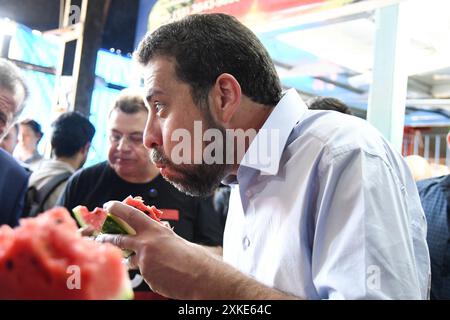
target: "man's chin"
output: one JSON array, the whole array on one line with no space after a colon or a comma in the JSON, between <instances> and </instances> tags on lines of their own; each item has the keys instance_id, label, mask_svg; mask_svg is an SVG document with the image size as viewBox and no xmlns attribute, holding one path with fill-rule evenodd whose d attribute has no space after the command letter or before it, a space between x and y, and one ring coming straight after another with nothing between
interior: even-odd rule
<instances>
[{"instance_id":1,"label":"man's chin","mask_svg":"<svg viewBox=\"0 0 450 320\"><path fill-rule=\"evenodd\" d=\"M117 165L113 166L114 171L120 176L123 177L136 176L136 166L126 165Z\"/></svg>"},{"instance_id":2,"label":"man's chin","mask_svg":"<svg viewBox=\"0 0 450 320\"><path fill-rule=\"evenodd\" d=\"M176 182L168 180L164 177L167 181L168 181L177 189L181 192L188 195L195 197L202 196L200 197L208 196L212 195L215 188L198 188L198 185L190 185L183 183Z\"/></svg>"},{"instance_id":3,"label":"man's chin","mask_svg":"<svg viewBox=\"0 0 450 320\"><path fill-rule=\"evenodd\" d=\"M166 174L161 173L164 179L174 186L175 188L184 193L191 196L208 196L212 195L214 191L220 184L211 184L201 183L197 182L197 184L194 179L188 178L181 174L171 175L166 173Z\"/></svg>"}]
</instances>

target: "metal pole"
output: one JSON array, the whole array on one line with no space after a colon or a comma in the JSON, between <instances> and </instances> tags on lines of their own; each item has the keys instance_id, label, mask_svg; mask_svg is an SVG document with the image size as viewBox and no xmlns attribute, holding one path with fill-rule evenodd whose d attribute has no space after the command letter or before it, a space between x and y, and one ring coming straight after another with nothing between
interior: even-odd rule
<instances>
[{"instance_id":1,"label":"metal pole","mask_svg":"<svg viewBox=\"0 0 450 320\"><path fill-rule=\"evenodd\" d=\"M376 27L374 55L373 78L369 99L367 115L367 120L377 128L383 134L386 139L390 141L399 152L401 152L403 134L406 98L407 86L407 75L405 62L407 53L408 37L407 31L403 22L402 11L402 3L401 3L377 9L376 16Z\"/></svg>"}]
</instances>

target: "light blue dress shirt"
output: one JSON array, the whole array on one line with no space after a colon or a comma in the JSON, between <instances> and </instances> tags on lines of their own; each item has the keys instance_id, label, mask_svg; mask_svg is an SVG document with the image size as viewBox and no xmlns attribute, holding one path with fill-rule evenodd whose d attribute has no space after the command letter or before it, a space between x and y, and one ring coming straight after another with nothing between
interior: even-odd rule
<instances>
[{"instance_id":1,"label":"light blue dress shirt","mask_svg":"<svg viewBox=\"0 0 450 320\"><path fill-rule=\"evenodd\" d=\"M240 165L235 183L230 184L232 188L224 238L224 260L262 283L290 294L307 299L428 299L430 284L430 264L426 236L426 222L414 180L404 160L382 137L378 131L362 119L332 111L309 111L295 90L289 90L275 108L251 144Z\"/></svg>"}]
</instances>

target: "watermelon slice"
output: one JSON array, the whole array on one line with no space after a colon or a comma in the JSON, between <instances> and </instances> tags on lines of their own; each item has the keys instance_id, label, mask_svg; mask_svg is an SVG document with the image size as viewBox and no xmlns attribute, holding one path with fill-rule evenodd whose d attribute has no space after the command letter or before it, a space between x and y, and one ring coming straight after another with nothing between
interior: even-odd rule
<instances>
[{"instance_id":1,"label":"watermelon slice","mask_svg":"<svg viewBox=\"0 0 450 320\"><path fill-rule=\"evenodd\" d=\"M115 234L125 234L134 235L136 234L135 230L124 221L112 213L107 213L104 209L96 207L91 213L85 206L76 206L72 211L77 221L81 227L90 226L95 230L95 236L100 233ZM160 222L160 217L162 216L163 212L159 210L154 206L149 206L145 205L143 199L140 197L135 197L129 196L124 200L122 202L142 211L154 220Z\"/></svg>"},{"instance_id":2,"label":"watermelon slice","mask_svg":"<svg viewBox=\"0 0 450 320\"><path fill-rule=\"evenodd\" d=\"M72 211L74 216L81 227L91 226L95 230L93 235L95 236L99 234L105 221L107 217L107 213L102 209L97 207L91 212L84 206L79 206L75 207Z\"/></svg>"},{"instance_id":3,"label":"watermelon slice","mask_svg":"<svg viewBox=\"0 0 450 320\"><path fill-rule=\"evenodd\" d=\"M112 213L107 213L104 209L97 207L91 212L84 206L79 205L72 210L75 217L78 223L81 227L90 226L95 230L93 235L95 236L101 233L108 234L120 234L135 235L136 233L134 229L127 223ZM149 206L145 205L143 199L140 197L135 197L129 196L121 202L140 210L156 221L161 222L160 218L163 213L154 206ZM123 250L124 257L130 256L134 252L127 250Z\"/></svg>"},{"instance_id":4,"label":"watermelon slice","mask_svg":"<svg viewBox=\"0 0 450 320\"><path fill-rule=\"evenodd\" d=\"M142 197L135 197L129 196L122 202L133 207L140 210L145 213L153 219L159 222L163 212L159 210L154 206L149 206L145 205L143 200Z\"/></svg>"},{"instance_id":5,"label":"watermelon slice","mask_svg":"<svg viewBox=\"0 0 450 320\"><path fill-rule=\"evenodd\" d=\"M78 234L76 224L65 208L56 208L45 212L34 218L22 219L19 226L13 229L7 226L0 227L0 299L127 299L133 298L133 292L127 270L122 261L122 252L111 244L101 244Z\"/></svg>"}]
</instances>

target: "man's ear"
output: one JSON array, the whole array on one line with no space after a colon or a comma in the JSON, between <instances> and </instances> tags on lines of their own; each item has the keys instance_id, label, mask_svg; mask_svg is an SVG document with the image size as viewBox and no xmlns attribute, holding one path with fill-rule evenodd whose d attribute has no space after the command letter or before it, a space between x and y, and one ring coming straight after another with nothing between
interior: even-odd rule
<instances>
[{"instance_id":1,"label":"man's ear","mask_svg":"<svg viewBox=\"0 0 450 320\"><path fill-rule=\"evenodd\" d=\"M228 124L235 114L239 107L241 103L241 99L242 95L241 88L239 82L232 75L227 73L224 73L218 76L212 90L212 96L211 111L214 116L218 122L224 124Z\"/></svg>"},{"instance_id":2,"label":"man's ear","mask_svg":"<svg viewBox=\"0 0 450 320\"><path fill-rule=\"evenodd\" d=\"M89 143L88 141L82 149L84 155L87 155L89 151L91 145L90 141Z\"/></svg>"}]
</instances>

